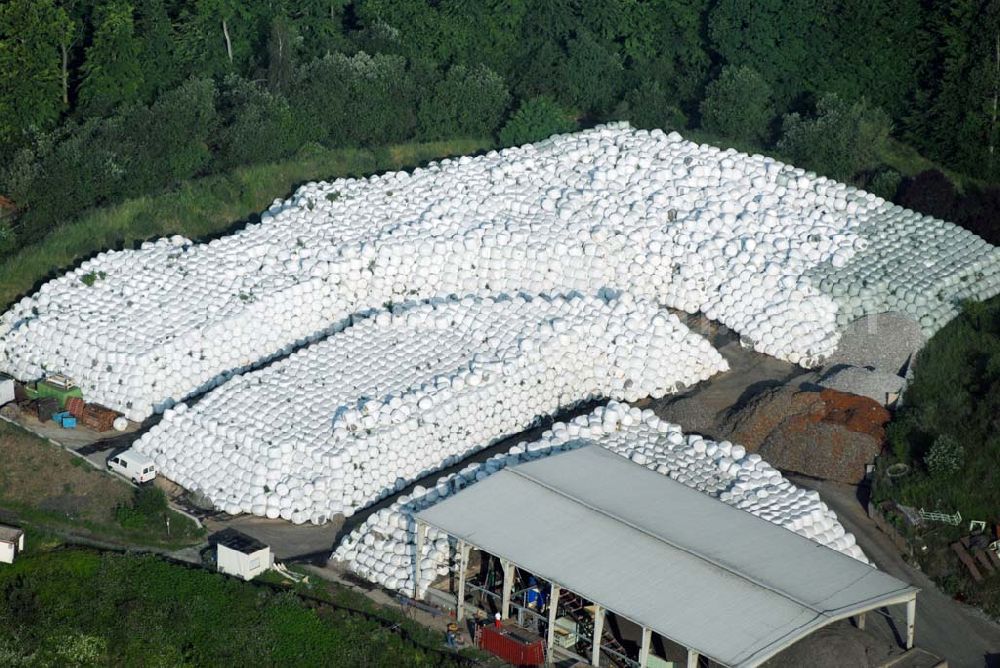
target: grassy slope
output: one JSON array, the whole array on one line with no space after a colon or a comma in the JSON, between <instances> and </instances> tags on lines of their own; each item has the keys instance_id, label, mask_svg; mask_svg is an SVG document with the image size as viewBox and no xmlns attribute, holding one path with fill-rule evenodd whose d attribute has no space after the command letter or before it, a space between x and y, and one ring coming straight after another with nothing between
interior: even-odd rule
<instances>
[{"instance_id":1,"label":"grassy slope","mask_svg":"<svg viewBox=\"0 0 1000 668\"><path fill-rule=\"evenodd\" d=\"M448 141L393 146L372 150L353 149L331 150L319 149L283 162L241 168L226 174L211 176L181 184L175 191L155 196L136 198L111 207L94 210L56 230L40 242L27 247L0 262L0 311L31 291L40 283L74 266L87 257L103 249L130 247L144 240L175 234L197 239L215 236L239 227L242 221L268 207L274 199L287 197L300 183L346 176L357 176L417 166L433 159L475 153L491 147L486 139L459 139Z\"/></svg>"},{"instance_id":2,"label":"grassy slope","mask_svg":"<svg viewBox=\"0 0 1000 668\"><path fill-rule=\"evenodd\" d=\"M60 448L4 421L0 421L0 516L7 520L61 533L65 532L105 542L174 547L200 542L201 534L190 520L171 511L171 536L166 535L165 526L156 525L145 529L127 530L117 523L115 513L118 504L128 504L133 496L133 488L115 476L94 469L89 464Z\"/></svg>"},{"instance_id":3,"label":"grassy slope","mask_svg":"<svg viewBox=\"0 0 1000 668\"><path fill-rule=\"evenodd\" d=\"M441 637L383 608L371 611L378 619L311 604L294 595L203 570L176 565L152 556L104 554L78 549L40 549L32 548L11 566L0 572L0 663L7 665L230 665L359 666L383 667L455 665L454 656L441 648Z\"/></svg>"}]
</instances>

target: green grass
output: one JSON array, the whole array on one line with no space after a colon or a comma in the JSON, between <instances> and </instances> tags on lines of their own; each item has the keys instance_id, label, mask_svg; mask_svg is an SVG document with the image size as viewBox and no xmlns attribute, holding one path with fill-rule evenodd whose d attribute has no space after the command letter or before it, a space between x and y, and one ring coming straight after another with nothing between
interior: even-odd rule
<instances>
[{"instance_id":1,"label":"green grass","mask_svg":"<svg viewBox=\"0 0 1000 668\"><path fill-rule=\"evenodd\" d=\"M255 583L248 583L199 568L175 564L150 555L100 553L92 550L54 546L50 543L32 547L13 565L0 569L0 662L4 665L138 665L175 666L262 665L303 666L456 666L457 657L443 649L442 638L409 621L386 617L387 608L361 614L304 599L294 593Z\"/></svg>"},{"instance_id":2,"label":"green grass","mask_svg":"<svg viewBox=\"0 0 1000 668\"><path fill-rule=\"evenodd\" d=\"M961 193L967 184L986 186L986 182L975 179L967 175L944 167L920 154L915 148L896 139L890 137L881 155L882 161L905 176L910 177L927 170L936 169L944 173Z\"/></svg>"},{"instance_id":3,"label":"green grass","mask_svg":"<svg viewBox=\"0 0 1000 668\"><path fill-rule=\"evenodd\" d=\"M457 139L448 141L398 145L369 150L363 149L328 150L316 147L302 151L299 156L282 162L239 168L230 173L210 176L184 183L169 193L129 200L117 205L92 211L54 231L41 241L23 248L0 262L0 311L29 293L40 283L72 268L85 258L105 249L133 247L146 240L176 234L199 240L213 237L241 227L250 217L268 207L274 199L287 197L298 185L310 181L349 176L359 176L419 166L433 159L475 153L490 148L491 142L481 139Z\"/></svg>"}]
</instances>

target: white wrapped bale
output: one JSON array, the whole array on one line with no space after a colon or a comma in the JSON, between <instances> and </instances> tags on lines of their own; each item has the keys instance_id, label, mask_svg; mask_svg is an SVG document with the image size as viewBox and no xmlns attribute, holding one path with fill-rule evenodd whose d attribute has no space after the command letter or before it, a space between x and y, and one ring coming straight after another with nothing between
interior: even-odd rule
<instances>
[{"instance_id":1,"label":"white wrapped bale","mask_svg":"<svg viewBox=\"0 0 1000 668\"><path fill-rule=\"evenodd\" d=\"M610 300L576 295L571 297L510 297L439 300L382 311L263 370L242 375L206 395L191 410L181 403L132 446L156 460L160 473L186 487L199 490L226 512L321 523L338 512L348 515L430 472L450 465L493 442L526 429L538 418L578 403L603 397L633 400L647 396L658 397L696 383L728 368L724 359L704 339L690 332L676 317L626 295Z\"/></svg>"},{"instance_id":2,"label":"white wrapped bale","mask_svg":"<svg viewBox=\"0 0 1000 668\"><path fill-rule=\"evenodd\" d=\"M509 465L592 444L598 445L720 500L868 564L853 535L846 532L834 513L820 499L818 493L797 488L757 455L746 455L744 447L724 441L714 442L695 435L685 435L679 426L661 420L651 411L612 402L568 423L557 423L537 441L497 455L467 471L440 478L433 489L446 491L444 496L420 488L376 513L344 538L331 556L359 575L388 588L411 592L418 576L421 595L448 565L447 536L431 527L417 569L413 515L450 494ZM410 556L402 560L395 558L401 554Z\"/></svg>"},{"instance_id":3,"label":"white wrapped bale","mask_svg":"<svg viewBox=\"0 0 1000 668\"><path fill-rule=\"evenodd\" d=\"M0 369L28 381L57 370L77 379L87 397L140 420L251 367L342 327L349 315L395 302L453 294L621 290L690 312L701 311L740 333L745 346L806 366L815 366L836 349L840 328L860 315L889 309L907 312L930 333L952 317L963 297L985 298L1000 292L999 251L968 232L890 205L875 196L758 155L751 156L685 141L675 133L637 131L618 123L474 158L442 161L412 172L307 184L239 233L201 245L176 237L142 245L141 250L103 253L21 301L0 319Z\"/></svg>"}]
</instances>

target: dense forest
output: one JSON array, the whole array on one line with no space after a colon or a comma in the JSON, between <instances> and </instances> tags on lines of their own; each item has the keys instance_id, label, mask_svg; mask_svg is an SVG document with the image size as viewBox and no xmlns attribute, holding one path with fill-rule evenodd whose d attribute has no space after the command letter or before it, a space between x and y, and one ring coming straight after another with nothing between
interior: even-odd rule
<instances>
[{"instance_id":1,"label":"dense forest","mask_svg":"<svg viewBox=\"0 0 1000 668\"><path fill-rule=\"evenodd\" d=\"M679 130L702 139L770 153L939 216L947 216L997 242L999 192L988 187L1000 178L1000 159L995 157L1000 69L1000 0L864 2L860 0L600 0L33 0L6 0L0 7L0 191L7 216L0 218L0 255L32 242L88 208L162 190L192 177L292 156L312 146L335 148L462 137L487 138L506 146L610 119L628 119L636 126ZM889 141L901 143L944 168L907 180L883 159Z\"/></svg>"}]
</instances>

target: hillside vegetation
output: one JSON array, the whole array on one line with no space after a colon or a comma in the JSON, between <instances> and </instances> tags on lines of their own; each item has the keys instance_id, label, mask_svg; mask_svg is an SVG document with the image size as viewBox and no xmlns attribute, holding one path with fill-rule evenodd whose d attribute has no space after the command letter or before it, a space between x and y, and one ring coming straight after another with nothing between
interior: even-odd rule
<instances>
[{"instance_id":1,"label":"hillside vegetation","mask_svg":"<svg viewBox=\"0 0 1000 668\"><path fill-rule=\"evenodd\" d=\"M8 422L0 422L0 522L11 522L62 534L107 543L176 548L201 542L204 533L193 521L169 509L164 496L158 489L149 487L136 490L120 478L96 469L80 458ZM167 516L170 520L169 534L166 525Z\"/></svg>"},{"instance_id":2,"label":"hillside vegetation","mask_svg":"<svg viewBox=\"0 0 1000 668\"><path fill-rule=\"evenodd\" d=\"M909 464L911 472L886 484L884 493L905 504L950 513L960 512L965 519L1000 520L1000 412L1000 297L985 302L968 304L963 313L938 332L918 355L914 376L905 393L903 407L897 412L889 433L893 461Z\"/></svg>"},{"instance_id":3,"label":"hillside vegetation","mask_svg":"<svg viewBox=\"0 0 1000 668\"><path fill-rule=\"evenodd\" d=\"M888 198L896 197L915 164L940 165L974 193L948 213L993 240L1000 238L996 190L986 187L1000 176L996 154L1000 57L994 46L1000 30L1000 4L983 0L956 3L827 1L661 0L528 0L516 3L409 0L7 0L0 8L0 196L0 254L9 254L96 208L173 189L191 179L298 156L303 147L358 148L479 136L514 145L609 119L626 119L641 127L701 131L723 143L770 152L837 179L852 181ZM154 230L155 222L138 220L135 225ZM901 203L914 206L923 200L913 195Z\"/></svg>"},{"instance_id":4,"label":"hillside vegetation","mask_svg":"<svg viewBox=\"0 0 1000 668\"><path fill-rule=\"evenodd\" d=\"M177 565L149 555L101 553L81 549L59 548L26 554L13 565L0 569L0 666L219 666L223 665L342 666L390 667L459 665L459 657L437 648L439 636L402 620L388 610L377 609L366 615L320 604L309 605L293 592L283 592L196 568ZM326 597L342 604L345 593ZM352 598L346 601L353 608L364 604Z\"/></svg>"},{"instance_id":5,"label":"hillside vegetation","mask_svg":"<svg viewBox=\"0 0 1000 668\"><path fill-rule=\"evenodd\" d=\"M104 249L131 247L147 239L176 234L195 239L205 239L238 227L271 204L274 199L287 197L297 185L306 181L367 174L416 166L435 158L474 153L489 148L486 140L467 139L391 146L375 150L353 149L328 150L317 147L285 161L235 169L228 173L191 180L166 193L127 200L117 205L91 210L74 223L61 226L33 244L24 247L0 261L0 310L4 309L44 280L70 268L86 257Z\"/></svg>"}]
</instances>

